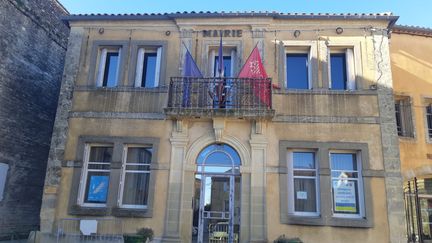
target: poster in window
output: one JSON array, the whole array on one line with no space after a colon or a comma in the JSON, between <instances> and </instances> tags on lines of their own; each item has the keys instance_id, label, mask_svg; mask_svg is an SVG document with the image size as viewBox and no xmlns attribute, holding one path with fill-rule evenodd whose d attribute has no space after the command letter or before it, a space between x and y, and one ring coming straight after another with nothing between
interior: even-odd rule
<instances>
[{"instance_id":1,"label":"poster in window","mask_svg":"<svg viewBox=\"0 0 432 243\"><path fill-rule=\"evenodd\" d=\"M107 195L109 182L109 177L107 176L101 176L91 175L90 180L88 192L87 201L92 202L106 202Z\"/></svg>"},{"instance_id":2,"label":"poster in window","mask_svg":"<svg viewBox=\"0 0 432 243\"><path fill-rule=\"evenodd\" d=\"M337 212L356 213L357 211L356 193L355 182L351 181L341 180L340 180L333 181L334 198L335 210Z\"/></svg>"}]
</instances>

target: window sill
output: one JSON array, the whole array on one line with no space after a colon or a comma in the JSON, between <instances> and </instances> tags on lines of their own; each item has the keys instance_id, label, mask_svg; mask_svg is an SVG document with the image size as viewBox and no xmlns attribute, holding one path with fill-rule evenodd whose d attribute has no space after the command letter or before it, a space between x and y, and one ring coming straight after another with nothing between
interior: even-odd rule
<instances>
[{"instance_id":1,"label":"window sill","mask_svg":"<svg viewBox=\"0 0 432 243\"><path fill-rule=\"evenodd\" d=\"M309 216L286 215L285 217L281 218L281 223L291 225L299 225L322 226L345 227L360 228L369 228L373 227L373 222L364 218L349 218L333 217Z\"/></svg>"},{"instance_id":2,"label":"window sill","mask_svg":"<svg viewBox=\"0 0 432 243\"><path fill-rule=\"evenodd\" d=\"M112 209L112 214L113 216L122 217L141 218L148 218L152 217L152 211L149 209L143 209L125 208L116 207Z\"/></svg>"},{"instance_id":3,"label":"window sill","mask_svg":"<svg viewBox=\"0 0 432 243\"><path fill-rule=\"evenodd\" d=\"M105 216L109 214L109 209L105 207L88 207L77 205L72 205L69 210L69 214L73 215L100 216Z\"/></svg>"},{"instance_id":4,"label":"window sill","mask_svg":"<svg viewBox=\"0 0 432 243\"><path fill-rule=\"evenodd\" d=\"M281 219L281 223L295 225L310 225L321 226L325 225L324 219L320 216L303 216L288 214L290 215L287 215L283 218Z\"/></svg>"},{"instance_id":5,"label":"window sill","mask_svg":"<svg viewBox=\"0 0 432 243\"><path fill-rule=\"evenodd\" d=\"M321 89L293 89L282 88L278 89L273 89L273 93L276 94L311 94L330 95L335 94L354 95L377 95L377 91L375 90L341 90Z\"/></svg>"},{"instance_id":6,"label":"window sill","mask_svg":"<svg viewBox=\"0 0 432 243\"><path fill-rule=\"evenodd\" d=\"M146 92L161 93L168 92L168 86L166 85L159 85L161 86L149 88L143 87L122 86L110 87L106 87L86 86L76 86L74 90L75 91L80 91L84 92L93 91L105 92L109 91L116 92Z\"/></svg>"},{"instance_id":7,"label":"window sill","mask_svg":"<svg viewBox=\"0 0 432 243\"><path fill-rule=\"evenodd\" d=\"M326 225L338 227L346 227L365 228L369 228L373 227L373 223L365 218L355 218L337 217L333 217L329 219Z\"/></svg>"}]
</instances>

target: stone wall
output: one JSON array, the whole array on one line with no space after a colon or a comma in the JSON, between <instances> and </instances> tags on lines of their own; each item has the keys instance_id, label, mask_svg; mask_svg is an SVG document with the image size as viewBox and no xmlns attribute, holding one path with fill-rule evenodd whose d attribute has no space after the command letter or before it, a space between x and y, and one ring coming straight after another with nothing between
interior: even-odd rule
<instances>
[{"instance_id":1,"label":"stone wall","mask_svg":"<svg viewBox=\"0 0 432 243\"><path fill-rule=\"evenodd\" d=\"M39 229L39 215L47 161L53 124L57 106L58 94L62 75L67 39L69 28L59 17L69 14L56 0L2 0L0 4L0 51L1 57L0 68L0 162L9 165L4 195L4 199L0 203L0 239L26 237L30 231Z\"/></svg>"}]
</instances>

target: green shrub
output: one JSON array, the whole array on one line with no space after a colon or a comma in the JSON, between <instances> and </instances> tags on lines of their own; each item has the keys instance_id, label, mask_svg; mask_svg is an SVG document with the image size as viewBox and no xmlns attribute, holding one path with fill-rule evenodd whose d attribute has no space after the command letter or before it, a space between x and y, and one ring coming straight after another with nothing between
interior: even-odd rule
<instances>
[{"instance_id":1,"label":"green shrub","mask_svg":"<svg viewBox=\"0 0 432 243\"><path fill-rule=\"evenodd\" d=\"M299 238L295 237L297 238L286 238L285 235L283 235L279 236L275 241L274 239L274 243L302 243L302 242Z\"/></svg>"},{"instance_id":2,"label":"green shrub","mask_svg":"<svg viewBox=\"0 0 432 243\"><path fill-rule=\"evenodd\" d=\"M149 241L153 240L154 233L152 229L150 228L142 228L137 231L137 235L143 236L144 238L144 242L148 239Z\"/></svg>"},{"instance_id":3,"label":"green shrub","mask_svg":"<svg viewBox=\"0 0 432 243\"><path fill-rule=\"evenodd\" d=\"M142 228L138 230L136 234L128 235L124 235L124 242L127 243L146 243L148 239L148 241L154 240L153 239L154 234L152 229L150 228Z\"/></svg>"}]
</instances>

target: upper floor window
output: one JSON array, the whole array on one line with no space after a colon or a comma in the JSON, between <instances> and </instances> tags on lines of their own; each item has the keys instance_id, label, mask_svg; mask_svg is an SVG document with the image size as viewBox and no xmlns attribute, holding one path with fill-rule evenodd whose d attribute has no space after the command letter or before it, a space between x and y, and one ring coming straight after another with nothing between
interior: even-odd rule
<instances>
[{"instance_id":1,"label":"upper floor window","mask_svg":"<svg viewBox=\"0 0 432 243\"><path fill-rule=\"evenodd\" d=\"M330 154L330 161L332 184L333 213L335 216L348 217L361 217L364 215L363 210L363 204L364 202L360 159L358 157L357 153L342 151L332 151Z\"/></svg>"},{"instance_id":2,"label":"upper floor window","mask_svg":"<svg viewBox=\"0 0 432 243\"><path fill-rule=\"evenodd\" d=\"M118 82L119 71L121 48L115 47L110 48L104 48L100 49L99 61L97 77L97 87L116 87Z\"/></svg>"},{"instance_id":3,"label":"upper floor window","mask_svg":"<svg viewBox=\"0 0 432 243\"><path fill-rule=\"evenodd\" d=\"M329 58L330 84L330 89L335 90L356 90L355 79L356 79L354 61L354 53L352 48L348 48L346 49L334 49L330 50Z\"/></svg>"},{"instance_id":4,"label":"upper floor window","mask_svg":"<svg viewBox=\"0 0 432 243\"><path fill-rule=\"evenodd\" d=\"M414 130L412 116L410 97L402 97L400 98L396 98L395 101L395 115L396 119L397 131L398 135L402 137L414 137Z\"/></svg>"},{"instance_id":5,"label":"upper floor window","mask_svg":"<svg viewBox=\"0 0 432 243\"><path fill-rule=\"evenodd\" d=\"M426 113L427 129L427 135L429 140L432 140L432 104L429 104L426 108Z\"/></svg>"},{"instance_id":6,"label":"upper floor window","mask_svg":"<svg viewBox=\"0 0 432 243\"><path fill-rule=\"evenodd\" d=\"M140 47L138 50L136 71L135 80L135 87L142 87L151 88L159 86L160 73L161 65L161 59L162 47Z\"/></svg>"},{"instance_id":7,"label":"upper floor window","mask_svg":"<svg viewBox=\"0 0 432 243\"><path fill-rule=\"evenodd\" d=\"M311 88L309 76L309 53L286 53L286 78L287 82L286 87L290 89L307 89Z\"/></svg>"},{"instance_id":8,"label":"upper floor window","mask_svg":"<svg viewBox=\"0 0 432 243\"><path fill-rule=\"evenodd\" d=\"M309 216L315 216L319 215L319 198L317 165L314 151L306 150L303 151L299 150L289 151L288 156L288 164L290 181L288 182L289 190L289 212L296 215Z\"/></svg>"},{"instance_id":9,"label":"upper floor window","mask_svg":"<svg viewBox=\"0 0 432 243\"><path fill-rule=\"evenodd\" d=\"M235 75L236 69L235 71L235 67L236 47L224 46L223 49L223 76L226 77L232 77ZM212 77L219 77L219 73L218 71L219 67L219 63L218 58L219 60L218 51L218 46L213 46L211 47L210 48L209 56L210 64L210 73Z\"/></svg>"},{"instance_id":10,"label":"upper floor window","mask_svg":"<svg viewBox=\"0 0 432 243\"><path fill-rule=\"evenodd\" d=\"M120 207L129 208L147 208L148 202L148 195L150 176L150 166L152 158L152 147L129 146L125 146L123 154L122 174L121 183L121 188L119 200Z\"/></svg>"},{"instance_id":11,"label":"upper floor window","mask_svg":"<svg viewBox=\"0 0 432 243\"><path fill-rule=\"evenodd\" d=\"M6 184L6 180L8 168L8 164L2 163L0 163L0 201L2 201L4 196L4 191Z\"/></svg>"},{"instance_id":12,"label":"upper floor window","mask_svg":"<svg viewBox=\"0 0 432 243\"><path fill-rule=\"evenodd\" d=\"M83 171L81 177L80 195L78 204L86 206L105 207L107 203L110 174L110 168L112 159L113 149L112 145L94 145L86 144L85 150Z\"/></svg>"}]
</instances>

